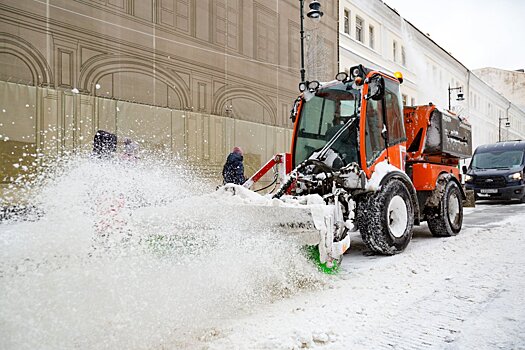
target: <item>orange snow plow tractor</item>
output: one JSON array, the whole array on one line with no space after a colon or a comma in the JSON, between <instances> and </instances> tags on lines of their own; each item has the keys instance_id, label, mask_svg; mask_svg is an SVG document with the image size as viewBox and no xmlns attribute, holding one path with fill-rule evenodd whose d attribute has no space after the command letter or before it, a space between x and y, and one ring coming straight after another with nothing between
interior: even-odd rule
<instances>
[{"instance_id":1,"label":"orange snow plow tractor","mask_svg":"<svg viewBox=\"0 0 525 350\"><path fill-rule=\"evenodd\" d=\"M350 74L340 72L334 81L328 83L306 82L300 85L301 95L295 102L291 115L294 125L290 156L275 158L273 163L280 163L290 170L273 198L294 197L316 194L322 197L326 204L333 207L329 239L335 243L348 240L348 231L354 227L358 228L363 240L369 249L379 254L392 255L403 251L412 238L413 226L427 220L432 235L441 237L457 235L461 230L463 217L462 201L465 196L460 182L458 169L459 159L471 157L471 127L464 119L431 104L422 106L403 107L400 91L401 75L392 76L360 66L350 68ZM342 258L329 251L323 258L330 265ZM251 179L260 178L261 173L257 173ZM248 180L246 188L255 182Z\"/></svg>"}]
</instances>

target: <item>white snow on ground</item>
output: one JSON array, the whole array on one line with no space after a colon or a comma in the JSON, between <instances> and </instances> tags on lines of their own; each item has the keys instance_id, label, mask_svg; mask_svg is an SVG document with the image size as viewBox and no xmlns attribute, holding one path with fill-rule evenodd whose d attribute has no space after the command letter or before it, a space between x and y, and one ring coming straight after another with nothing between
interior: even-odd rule
<instances>
[{"instance_id":1,"label":"white snow on ground","mask_svg":"<svg viewBox=\"0 0 525 350\"><path fill-rule=\"evenodd\" d=\"M525 349L525 298L523 294L525 287L525 239L524 230L525 206L519 204L520 214L499 222L497 227L465 229L459 236L448 238L432 238L424 226L416 229L415 238L404 253L390 257L362 256L361 247L353 249L343 262L343 267L339 276L333 278L329 288L319 291L311 292L267 306L247 317L215 330L215 339L205 344L214 349L292 349L297 348L342 349ZM468 208L468 216L477 210Z\"/></svg>"},{"instance_id":2,"label":"white snow on ground","mask_svg":"<svg viewBox=\"0 0 525 350\"><path fill-rule=\"evenodd\" d=\"M76 165L54 177L41 193L47 216L36 222L0 223L0 349L294 349L525 349L525 253L525 205L484 205L466 209L465 229L455 238L432 238L424 225L416 229L413 240L404 253L392 257L370 256L356 232L338 276L321 275L299 251L296 242L283 236L265 222L277 222L298 207L292 200L284 204L239 188L234 198L229 193L200 188L198 182L188 180L180 168L159 168L158 164L130 167L117 164L108 165L87 161ZM112 242L98 237L101 228L120 240ZM132 234L131 242L118 246L128 233ZM319 198L313 196L307 199L310 205L318 204Z\"/></svg>"}]
</instances>

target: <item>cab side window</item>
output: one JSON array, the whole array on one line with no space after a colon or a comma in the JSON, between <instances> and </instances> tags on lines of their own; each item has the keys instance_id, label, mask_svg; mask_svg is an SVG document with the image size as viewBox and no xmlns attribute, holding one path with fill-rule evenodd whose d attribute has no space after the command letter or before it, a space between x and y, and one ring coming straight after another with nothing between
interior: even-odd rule
<instances>
[{"instance_id":1,"label":"cab side window","mask_svg":"<svg viewBox=\"0 0 525 350\"><path fill-rule=\"evenodd\" d=\"M400 96L399 85L385 78L385 93L382 100L376 101L371 99L367 101L365 135L366 155L367 165L371 165L379 156L386 146L388 140L388 146L396 145L406 140L402 102ZM388 139L385 140L382 134L385 119Z\"/></svg>"},{"instance_id":2,"label":"cab side window","mask_svg":"<svg viewBox=\"0 0 525 350\"><path fill-rule=\"evenodd\" d=\"M386 110L386 118L388 133L388 142L389 146L394 145L406 140L406 135L404 125L404 120L402 102L399 92L399 86L396 84L385 79L385 95L384 99Z\"/></svg>"},{"instance_id":3,"label":"cab side window","mask_svg":"<svg viewBox=\"0 0 525 350\"><path fill-rule=\"evenodd\" d=\"M381 101L367 100L366 114L365 139L367 164L371 165L377 158L385 148L385 142L381 134L383 127L383 106Z\"/></svg>"}]
</instances>

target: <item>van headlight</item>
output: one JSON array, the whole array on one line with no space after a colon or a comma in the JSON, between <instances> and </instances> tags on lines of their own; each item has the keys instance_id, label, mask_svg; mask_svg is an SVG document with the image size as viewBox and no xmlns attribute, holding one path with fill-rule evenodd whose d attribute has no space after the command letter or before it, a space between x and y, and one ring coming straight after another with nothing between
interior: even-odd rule
<instances>
[{"instance_id":1,"label":"van headlight","mask_svg":"<svg viewBox=\"0 0 525 350\"><path fill-rule=\"evenodd\" d=\"M473 176L466 174L465 173L464 178L465 182L471 182L473 180Z\"/></svg>"},{"instance_id":2,"label":"van headlight","mask_svg":"<svg viewBox=\"0 0 525 350\"><path fill-rule=\"evenodd\" d=\"M521 172L517 172L515 173L514 173L508 176L510 180L512 180L517 181L522 179L522 174Z\"/></svg>"}]
</instances>

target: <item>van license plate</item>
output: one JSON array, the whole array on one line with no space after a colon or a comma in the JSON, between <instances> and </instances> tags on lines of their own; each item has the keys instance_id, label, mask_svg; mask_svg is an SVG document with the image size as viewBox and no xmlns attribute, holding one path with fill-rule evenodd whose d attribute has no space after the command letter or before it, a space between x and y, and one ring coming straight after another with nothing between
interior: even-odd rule
<instances>
[{"instance_id":1,"label":"van license plate","mask_svg":"<svg viewBox=\"0 0 525 350\"><path fill-rule=\"evenodd\" d=\"M480 189L480 192L483 193L498 193L498 189Z\"/></svg>"}]
</instances>

